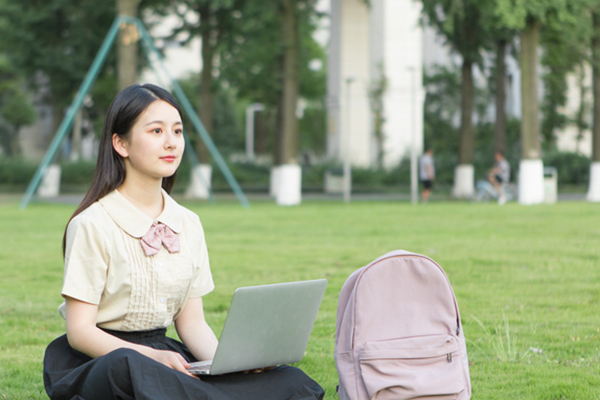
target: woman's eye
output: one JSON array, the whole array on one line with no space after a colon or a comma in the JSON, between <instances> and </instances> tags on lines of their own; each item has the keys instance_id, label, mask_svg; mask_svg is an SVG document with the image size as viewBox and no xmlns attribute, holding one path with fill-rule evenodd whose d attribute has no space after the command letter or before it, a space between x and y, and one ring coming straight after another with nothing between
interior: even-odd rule
<instances>
[{"instance_id":1,"label":"woman's eye","mask_svg":"<svg viewBox=\"0 0 600 400\"><path fill-rule=\"evenodd\" d=\"M177 133L178 135L183 133L183 130L181 129L176 129L175 131L176 135Z\"/></svg>"},{"instance_id":2,"label":"woman's eye","mask_svg":"<svg viewBox=\"0 0 600 400\"><path fill-rule=\"evenodd\" d=\"M153 132L159 134L157 133L161 133L163 131L159 128L155 128L154 130L153 128Z\"/></svg>"}]
</instances>

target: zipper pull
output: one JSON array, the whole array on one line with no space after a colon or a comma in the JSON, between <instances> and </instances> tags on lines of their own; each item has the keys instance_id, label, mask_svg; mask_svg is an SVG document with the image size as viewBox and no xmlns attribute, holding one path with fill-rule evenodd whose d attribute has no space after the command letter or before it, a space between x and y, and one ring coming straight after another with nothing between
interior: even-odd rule
<instances>
[{"instance_id":1,"label":"zipper pull","mask_svg":"<svg viewBox=\"0 0 600 400\"><path fill-rule=\"evenodd\" d=\"M452 354L450 353L447 354L447 359L448 363L451 363L452 361Z\"/></svg>"}]
</instances>

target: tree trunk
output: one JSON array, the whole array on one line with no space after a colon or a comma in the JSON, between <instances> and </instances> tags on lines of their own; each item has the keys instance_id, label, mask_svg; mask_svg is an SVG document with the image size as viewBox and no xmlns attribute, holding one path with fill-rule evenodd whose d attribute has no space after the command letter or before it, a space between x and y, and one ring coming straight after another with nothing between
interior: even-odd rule
<instances>
[{"instance_id":1,"label":"tree trunk","mask_svg":"<svg viewBox=\"0 0 600 400\"><path fill-rule=\"evenodd\" d=\"M66 113L65 108L59 105L58 101L56 100L56 96L52 94L50 100L51 107L52 111L52 124L51 135L45 136L42 144L44 148L48 148L52 140L53 136L57 134L59 128ZM60 158L60 152L57 152L57 153Z\"/></svg>"},{"instance_id":2,"label":"tree trunk","mask_svg":"<svg viewBox=\"0 0 600 400\"><path fill-rule=\"evenodd\" d=\"M214 43L214 32L212 26L214 16L209 5L200 10L202 46L201 50L202 64L202 70L200 75L199 104L198 114L209 135L212 136L214 128L214 104L213 69L214 54L215 50ZM210 163L211 158L208 149L202 140L198 140L196 146L196 152L201 163L206 164Z\"/></svg>"},{"instance_id":3,"label":"tree trunk","mask_svg":"<svg viewBox=\"0 0 600 400\"><path fill-rule=\"evenodd\" d=\"M278 130L276 134L279 140L276 140L277 149L276 152L276 164L293 164L297 162L298 142L298 123L296 115L296 109L299 90L299 42L298 21L295 6L295 0L281 0L279 8L281 20L281 31L283 46L282 75L282 89L281 98L279 104Z\"/></svg>"},{"instance_id":4,"label":"tree trunk","mask_svg":"<svg viewBox=\"0 0 600 400\"><path fill-rule=\"evenodd\" d=\"M118 40L118 49L117 70L119 91L135 83L137 79L137 73L138 33L135 25L131 24L121 24ZM119 15L137 17L140 0L116 0L117 11Z\"/></svg>"},{"instance_id":5,"label":"tree trunk","mask_svg":"<svg viewBox=\"0 0 600 400\"><path fill-rule=\"evenodd\" d=\"M267 127L269 119L270 113L266 110L255 115L255 144L254 142L255 150L256 155L267 153L267 143L268 139L267 134Z\"/></svg>"},{"instance_id":6,"label":"tree trunk","mask_svg":"<svg viewBox=\"0 0 600 400\"><path fill-rule=\"evenodd\" d=\"M505 85L506 71L505 58L507 41L503 39L501 39L496 42L497 47L496 68L496 118L494 128L494 151L505 154L506 150L506 114L505 110L506 104L506 89Z\"/></svg>"},{"instance_id":7,"label":"tree trunk","mask_svg":"<svg viewBox=\"0 0 600 400\"><path fill-rule=\"evenodd\" d=\"M529 21L525 29L521 34L521 49L520 51L522 103L521 136L521 159L541 159L540 133L539 108L538 95L538 75L537 71L538 65L538 48L541 24L539 21Z\"/></svg>"},{"instance_id":8,"label":"tree trunk","mask_svg":"<svg viewBox=\"0 0 600 400\"><path fill-rule=\"evenodd\" d=\"M70 152L70 161L79 161L81 142L83 116L81 108L75 115L75 118L73 122L72 135L71 147Z\"/></svg>"},{"instance_id":9,"label":"tree trunk","mask_svg":"<svg viewBox=\"0 0 600 400\"><path fill-rule=\"evenodd\" d=\"M537 70L538 66L538 48L541 23L531 19L521 34L521 49L520 53L521 75L521 94L522 108L521 131L521 159L519 165L518 194L520 204L538 204L544 202L544 186L543 163L541 159L540 132L539 107L537 86L538 78Z\"/></svg>"},{"instance_id":10,"label":"tree trunk","mask_svg":"<svg viewBox=\"0 0 600 400\"><path fill-rule=\"evenodd\" d=\"M592 162L600 162L600 9L592 13L593 23L592 50L593 92L593 100L594 104L593 113L592 144Z\"/></svg>"},{"instance_id":11,"label":"tree trunk","mask_svg":"<svg viewBox=\"0 0 600 400\"><path fill-rule=\"evenodd\" d=\"M472 164L473 154L473 126L472 122L473 106L473 85L472 66L473 62L468 57L464 57L462 67L461 100L461 126L459 150L459 164Z\"/></svg>"},{"instance_id":12,"label":"tree trunk","mask_svg":"<svg viewBox=\"0 0 600 400\"><path fill-rule=\"evenodd\" d=\"M20 127L19 125L15 125L12 129L13 131L9 137L10 143L8 147L8 152L7 156L9 157L13 157L21 155L21 150L19 134ZM6 128L10 131L11 128Z\"/></svg>"}]
</instances>

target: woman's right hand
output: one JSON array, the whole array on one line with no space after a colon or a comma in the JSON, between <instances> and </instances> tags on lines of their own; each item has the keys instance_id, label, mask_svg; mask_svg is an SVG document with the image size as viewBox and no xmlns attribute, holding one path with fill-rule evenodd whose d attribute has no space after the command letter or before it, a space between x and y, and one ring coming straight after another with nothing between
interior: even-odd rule
<instances>
[{"instance_id":1,"label":"woman's right hand","mask_svg":"<svg viewBox=\"0 0 600 400\"><path fill-rule=\"evenodd\" d=\"M181 372L189 376L195 376L188 372L189 364L182 355L176 352L167 350L160 350L124 341L101 330L95 324L97 312L97 305L86 303L66 296L66 319L67 337L71 346L75 349L93 358L99 357L119 348L128 348L136 351L168 367Z\"/></svg>"},{"instance_id":2,"label":"woman's right hand","mask_svg":"<svg viewBox=\"0 0 600 400\"><path fill-rule=\"evenodd\" d=\"M163 350L156 350L151 354L151 358L160 363L168 367L173 369L184 373L187 375L194 377L195 376L186 370L190 367L190 365L181 354L173 351Z\"/></svg>"}]
</instances>

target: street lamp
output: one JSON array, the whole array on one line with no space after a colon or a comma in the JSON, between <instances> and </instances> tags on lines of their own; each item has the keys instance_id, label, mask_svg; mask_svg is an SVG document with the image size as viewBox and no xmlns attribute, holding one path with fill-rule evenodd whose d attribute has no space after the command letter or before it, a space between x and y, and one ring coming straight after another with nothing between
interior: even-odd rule
<instances>
[{"instance_id":1,"label":"street lamp","mask_svg":"<svg viewBox=\"0 0 600 400\"><path fill-rule=\"evenodd\" d=\"M413 205L416 205L418 201L417 172L417 156L416 111L417 104L416 93L417 69L413 66L406 68L412 72L411 95L412 104L411 109L412 116L411 117L411 173L410 177L411 187L411 200Z\"/></svg>"},{"instance_id":2,"label":"street lamp","mask_svg":"<svg viewBox=\"0 0 600 400\"><path fill-rule=\"evenodd\" d=\"M249 162L255 160L254 145L254 114L255 112L264 110L264 105L260 103L252 103L246 107L246 121L245 140L246 156Z\"/></svg>"},{"instance_id":3,"label":"street lamp","mask_svg":"<svg viewBox=\"0 0 600 400\"><path fill-rule=\"evenodd\" d=\"M350 92L351 84L356 80L352 77L350 77L345 79L346 85L346 108L347 118L346 131L344 136L345 140L344 165L343 170L343 195L345 204L350 202L351 184L351 175L350 152L351 134L350 136L351 122Z\"/></svg>"}]
</instances>

